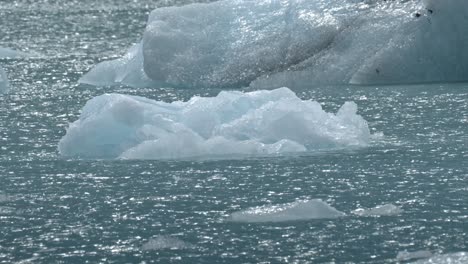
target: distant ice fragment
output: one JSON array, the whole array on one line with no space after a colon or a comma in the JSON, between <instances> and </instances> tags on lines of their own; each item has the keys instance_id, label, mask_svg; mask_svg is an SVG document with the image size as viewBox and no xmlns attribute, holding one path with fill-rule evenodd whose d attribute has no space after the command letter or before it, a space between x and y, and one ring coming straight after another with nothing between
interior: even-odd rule
<instances>
[{"instance_id":1,"label":"distant ice fragment","mask_svg":"<svg viewBox=\"0 0 468 264\"><path fill-rule=\"evenodd\" d=\"M464 264L468 263L468 252L460 252L458 253L454 253L439 255L435 255L429 259L419 260L411 263L416 264Z\"/></svg>"},{"instance_id":2,"label":"distant ice fragment","mask_svg":"<svg viewBox=\"0 0 468 264\"><path fill-rule=\"evenodd\" d=\"M11 58L26 57L27 55L25 53L13 50L13 49L8 48L0 47L0 58L2 59L7 58Z\"/></svg>"},{"instance_id":3,"label":"distant ice fragment","mask_svg":"<svg viewBox=\"0 0 468 264\"><path fill-rule=\"evenodd\" d=\"M352 212L353 214L361 216L393 216L401 214L403 211L401 208L395 205L391 204L384 204L386 205L381 205L371 209L366 209L360 208L353 211Z\"/></svg>"},{"instance_id":4,"label":"distant ice fragment","mask_svg":"<svg viewBox=\"0 0 468 264\"><path fill-rule=\"evenodd\" d=\"M406 261L418 259L424 259L432 257L433 255L430 251L424 250L419 250L421 251L416 251L412 252L404 251L399 252L396 257L397 261Z\"/></svg>"},{"instance_id":5,"label":"distant ice fragment","mask_svg":"<svg viewBox=\"0 0 468 264\"><path fill-rule=\"evenodd\" d=\"M141 44L131 49L123 59L100 64L80 81L96 85L123 83L138 86L147 81L140 77L142 71L157 85L169 85L175 87L196 87L237 88L249 86L259 89L286 86L290 87L326 84L381 84L468 81L468 35L465 28L468 23L468 1L462 0L381 1L347 0L290 0L282 1L260 0L255 1L241 0L226 0L205 4L195 4L178 7L157 8L151 13ZM132 74L140 76L133 79Z\"/></svg>"},{"instance_id":6,"label":"distant ice fragment","mask_svg":"<svg viewBox=\"0 0 468 264\"><path fill-rule=\"evenodd\" d=\"M9 83L5 72L0 66L0 94L8 92L9 88Z\"/></svg>"},{"instance_id":7,"label":"distant ice fragment","mask_svg":"<svg viewBox=\"0 0 468 264\"><path fill-rule=\"evenodd\" d=\"M142 246L142 250L145 251L161 250L166 249L183 249L194 248L193 244L187 243L177 238L168 236L158 236L152 239L151 239L146 243Z\"/></svg>"},{"instance_id":8,"label":"distant ice fragment","mask_svg":"<svg viewBox=\"0 0 468 264\"><path fill-rule=\"evenodd\" d=\"M194 97L187 102L178 101L171 103L156 101L140 97L117 94L108 94L96 97L87 102L78 120L70 125L65 136L60 140L58 148L62 156L89 158L158 159L173 159L197 157L220 157L260 155L274 155L334 148L343 148L367 146L370 141L370 132L366 121L357 114L357 105L352 102L345 103L336 114L326 113L317 102L298 98L288 87L274 90L266 90L247 93L230 91L223 91L215 97Z\"/></svg>"},{"instance_id":9,"label":"distant ice fragment","mask_svg":"<svg viewBox=\"0 0 468 264\"><path fill-rule=\"evenodd\" d=\"M306 200L298 201L286 204L276 205L271 205L251 208L246 210L233 213L227 220L237 222L279 222L318 219L331 219L345 216L344 213L337 210L326 203L319 199L314 199L312 200Z\"/></svg>"}]
</instances>

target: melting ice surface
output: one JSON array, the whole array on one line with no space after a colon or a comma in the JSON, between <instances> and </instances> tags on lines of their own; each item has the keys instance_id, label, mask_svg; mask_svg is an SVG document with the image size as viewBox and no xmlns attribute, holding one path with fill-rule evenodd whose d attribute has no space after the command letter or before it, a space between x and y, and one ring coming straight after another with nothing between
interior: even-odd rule
<instances>
[{"instance_id":1,"label":"melting ice surface","mask_svg":"<svg viewBox=\"0 0 468 264\"><path fill-rule=\"evenodd\" d=\"M319 199L314 199L312 200L305 200L279 205L273 205L250 208L246 210L233 213L227 220L237 222L277 222L292 221L316 219L327 219L345 216L344 212L341 212Z\"/></svg>"},{"instance_id":2,"label":"melting ice surface","mask_svg":"<svg viewBox=\"0 0 468 264\"><path fill-rule=\"evenodd\" d=\"M368 209L360 208L353 211L351 212L354 214L361 216L392 216L401 214L403 211L401 208L395 205L391 204L386 204L384 205L378 206L374 208Z\"/></svg>"},{"instance_id":3,"label":"melting ice surface","mask_svg":"<svg viewBox=\"0 0 468 264\"><path fill-rule=\"evenodd\" d=\"M321 84L373 84L468 81L468 35L465 28L468 21L468 2L464 0L411 0L407 1L347 0L302 0L272 1L226 0L205 4L195 4L178 7L158 8L151 13L141 43L133 47L124 58L99 64L89 73L82 78L79 82L97 85L109 85L120 83L136 86L148 86L148 80L152 80L153 84L189 87L238 87L250 85L257 88L289 86L293 87L296 83Z\"/></svg>"},{"instance_id":4,"label":"melting ice surface","mask_svg":"<svg viewBox=\"0 0 468 264\"><path fill-rule=\"evenodd\" d=\"M215 97L194 97L187 102L178 101L171 103L150 100L140 97L117 94L106 94L92 99L86 103L78 120L70 125L65 136L59 141L59 151L61 155L89 158L158 159L171 159L206 156L219 157L233 155L267 155L311 151L322 149L367 146L370 140L370 134L367 122L357 113L357 105L352 102L345 103L336 114L326 113L317 102L298 98L295 93L287 88L280 88L272 91L264 90L247 93L231 91L224 91Z\"/></svg>"}]
</instances>

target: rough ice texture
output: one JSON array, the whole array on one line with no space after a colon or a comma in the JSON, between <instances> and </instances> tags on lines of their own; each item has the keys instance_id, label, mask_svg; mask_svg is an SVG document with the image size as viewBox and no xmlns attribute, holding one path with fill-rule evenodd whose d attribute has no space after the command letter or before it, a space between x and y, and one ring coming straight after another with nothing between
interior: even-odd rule
<instances>
[{"instance_id":1,"label":"rough ice texture","mask_svg":"<svg viewBox=\"0 0 468 264\"><path fill-rule=\"evenodd\" d=\"M195 246L193 245L185 242L177 238L166 236L158 236L150 240L142 246L142 250L145 251L161 250L168 249L185 249L192 248Z\"/></svg>"},{"instance_id":2,"label":"rough ice texture","mask_svg":"<svg viewBox=\"0 0 468 264\"><path fill-rule=\"evenodd\" d=\"M9 88L9 83L5 72L0 66L0 94L8 92Z\"/></svg>"},{"instance_id":3,"label":"rough ice texture","mask_svg":"<svg viewBox=\"0 0 468 264\"><path fill-rule=\"evenodd\" d=\"M466 252L461 252L457 253L453 253L440 255L436 255L428 259L420 260L412 263L417 264L464 264L468 263L468 253Z\"/></svg>"},{"instance_id":4,"label":"rough ice texture","mask_svg":"<svg viewBox=\"0 0 468 264\"><path fill-rule=\"evenodd\" d=\"M94 98L87 102L78 120L70 125L65 136L59 141L59 151L61 155L88 158L158 159L171 159L197 157L220 157L236 155L267 155L309 151L324 149L366 146L370 140L370 132L366 121L357 114L357 105L352 102L345 103L336 114L326 113L317 102L298 98L295 93L286 87L269 91L265 90L247 93L231 91L224 91L215 97L194 97L187 102L178 101L171 103L150 100L140 97L117 94L107 94Z\"/></svg>"},{"instance_id":5,"label":"rough ice texture","mask_svg":"<svg viewBox=\"0 0 468 264\"><path fill-rule=\"evenodd\" d=\"M158 8L151 13L141 44L131 49L126 58L99 65L80 81L88 83L109 85L122 82L134 86L148 85L147 76L154 81L153 85L167 85L179 87L238 87L250 85L257 88L304 85L335 84L393 84L398 83L467 81L468 77L468 35L465 28L468 23L468 0L417 0L395 1L357 0L227 0L204 4L195 4L179 7ZM142 73L144 77L140 83Z\"/></svg>"},{"instance_id":6,"label":"rough ice texture","mask_svg":"<svg viewBox=\"0 0 468 264\"><path fill-rule=\"evenodd\" d=\"M345 216L344 212L341 212L319 199L315 199L309 200L298 201L286 204L264 206L251 208L246 210L233 213L227 220L237 222L278 222L293 221L317 219L331 219Z\"/></svg>"},{"instance_id":7,"label":"rough ice texture","mask_svg":"<svg viewBox=\"0 0 468 264\"><path fill-rule=\"evenodd\" d=\"M365 209L361 208L352 211L352 213L360 216L393 216L401 214L403 211L401 208L395 205L391 204L384 204L386 205L381 205L374 208L369 209Z\"/></svg>"}]
</instances>

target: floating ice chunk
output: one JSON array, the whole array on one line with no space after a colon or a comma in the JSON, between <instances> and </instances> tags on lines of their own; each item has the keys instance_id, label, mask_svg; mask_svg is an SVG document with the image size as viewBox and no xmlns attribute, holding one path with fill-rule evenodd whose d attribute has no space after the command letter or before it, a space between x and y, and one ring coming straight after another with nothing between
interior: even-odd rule
<instances>
[{"instance_id":1,"label":"floating ice chunk","mask_svg":"<svg viewBox=\"0 0 468 264\"><path fill-rule=\"evenodd\" d=\"M402 211L403 210L399 207L392 204L386 204L384 205L378 206L374 208L369 209L365 209L361 208L352 211L352 213L360 216L388 216L397 215L401 213Z\"/></svg>"},{"instance_id":2,"label":"floating ice chunk","mask_svg":"<svg viewBox=\"0 0 468 264\"><path fill-rule=\"evenodd\" d=\"M8 202L12 200L12 197L8 195L0 193L0 203L3 203Z\"/></svg>"},{"instance_id":3,"label":"floating ice chunk","mask_svg":"<svg viewBox=\"0 0 468 264\"><path fill-rule=\"evenodd\" d=\"M381 205L371 209L364 209L360 208L353 211L351 212L354 214L361 216L392 216L401 214L403 211L401 208L392 204L384 204L386 205Z\"/></svg>"},{"instance_id":4,"label":"floating ice chunk","mask_svg":"<svg viewBox=\"0 0 468 264\"><path fill-rule=\"evenodd\" d=\"M298 98L295 93L285 87L270 91L266 90L247 93L239 92L221 92L217 97L194 97L187 102L178 101L171 103L150 100L140 97L117 94L108 94L96 97L87 102L78 120L70 125L65 136L59 142L59 151L61 155L88 158L164 159L171 159L210 156L219 157L233 155L266 155L310 151L321 149L355 147L366 146L370 141L370 133L366 121L356 113L358 107L352 102L347 102L340 109L336 115L323 111L319 103Z\"/></svg>"},{"instance_id":5,"label":"floating ice chunk","mask_svg":"<svg viewBox=\"0 0 468 264\"><path fill-rule=\"evenodd\" d=\"M396 257L397 261L407 261L417 259L423 259L432 257L433 255L430 251L424 250L419 250L421 251L416 251L412 252L404 251L399 252Z\"/></svg>"},{"instance_id":6,"label":"floating ice chunk","mask_svg":"<svg viewBox=\"0 0 468 264\"><path fill-rule=\"evenodd\" d=\"M138 53L138 63L129 63L126 58L97 66L83 82L101 84L118 83L127 72L141 73L143 68L148 77L159 84L167 84L178 87L231 87L236 88L249 85L256 88L326 84L375 84L464 81L468 80L468 35L465 28L468 23L468 1L462 0L383 1L337 0L301 0L271 1L226 0L205 4L196 4L155 9L151 14L140 46L130 50L129 55Z\"/></svg>"},{"instance_id":7,"label":"floating ice chunk","mask_svg":"<svg viewBox=\"0 0 468 264\"><path fill-rule=\"evenodd\" d=\"M149 251L167 249L185 249L194 248L194 245L185 242L177 238L166 236L158 236L152 239L151 239L146 243L142 246L142 250L145 251Z\"/></svg>"},{"instance_id":8,"label":"floating ice chunk","mask_svg":"<svg viewBox=\"0 0 468 264\"><path fill-rule=\"evenodd\" d=\"M428 259L420 260L412 263L417 264L464 264L468 263L468 253L466 252L458 252L460 253L455 253L439 255L436 255Z\"/></svg>"},{"instance_id":9,"label":"floating ice chunk","mask_svg":"<svg viewBox=\"0 0 468 264\"><path fill-rule=\"evenodd\" d=\"M115 60L102 62L98 64L89 72L79 79L79 83L97 86L129 85L135 87L146 86L150 86L155 82L148 78L143 70L143 62L142 51L139 44L135 44L124 57Z\"/></svg>"},{"instance_id":10,"label":"floating ice chunk","mask_svg":"<svg viewBox=\"0 0 468 264\"><path fill-rule=\"evenodd\" d=\"M14 49L0 47L0 58L11 58L26 57L27 55L25 53L13 50Z\"/></svg>"},{"instance_id":11,"label":"floating ice chunk","mask_svg":"<svg viewBox=\"0 0 468 264\"><path fill-rule=\"evenodd\" d=\"M250 208L246 210L233 213L227 220L237 222L277 222L292 221L316 219L331 219L345 216L344 213L337 210L326 203L319 199L315 199L311 200L305 200L279 205L273 205Z\"/></svg>"},{"instance_id":12,"label":"floating ice chunk","mask_svg":"<svg viewBox=\"0 0 468 264\"><path fill-rule=\"evenodd\" d=\"M0 66L0 94L8 92L9 88L9 83L5 72Z\"/></svg>"}]
</instances>

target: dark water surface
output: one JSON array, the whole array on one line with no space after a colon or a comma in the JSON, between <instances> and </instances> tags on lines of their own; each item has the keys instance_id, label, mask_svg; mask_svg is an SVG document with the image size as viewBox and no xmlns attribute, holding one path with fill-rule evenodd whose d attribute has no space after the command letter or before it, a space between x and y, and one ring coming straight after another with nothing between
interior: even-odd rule
<instances>
[{"instance_id":1,"label":"dark water surface","mask_svg":"<svg viewBox=\"0 0 468 264\"><path fill-rule=\"evenodd\" d=\"M13 48L34 54L33 58L0 60L12 83L11 94L0 96L0 263L153 263L277 263L366 262L370 263L395 262L399 251L428 250L437 253L468 251L468 84L441 84L404 86L295 88L299 98L318 100L327 111L335 112L346 101L355 101L359 107L359 112L368 122L372 132L378 135L368 148L312 153L297 156L217 160L150 161L66 160L58 156L57 144L69 123L76 120L84 103L93 97L108 92L132 94L165 101L185 100L195 95L216 95L220 90L195 90L111 88L95 88L76 85L78 78L97 62L119 56L141 36L148 12L158 5L173 5L171 1L98 1L0 1L0 46ZM254 206L285 203L297 200L319 198L348 215L339 219L270 223L238 223L225 221L231 213ZM359 217L349 213L359 207L370 208L384 204L396 204L404 210L399 216Z\"/></svg>"}]
</instances>

